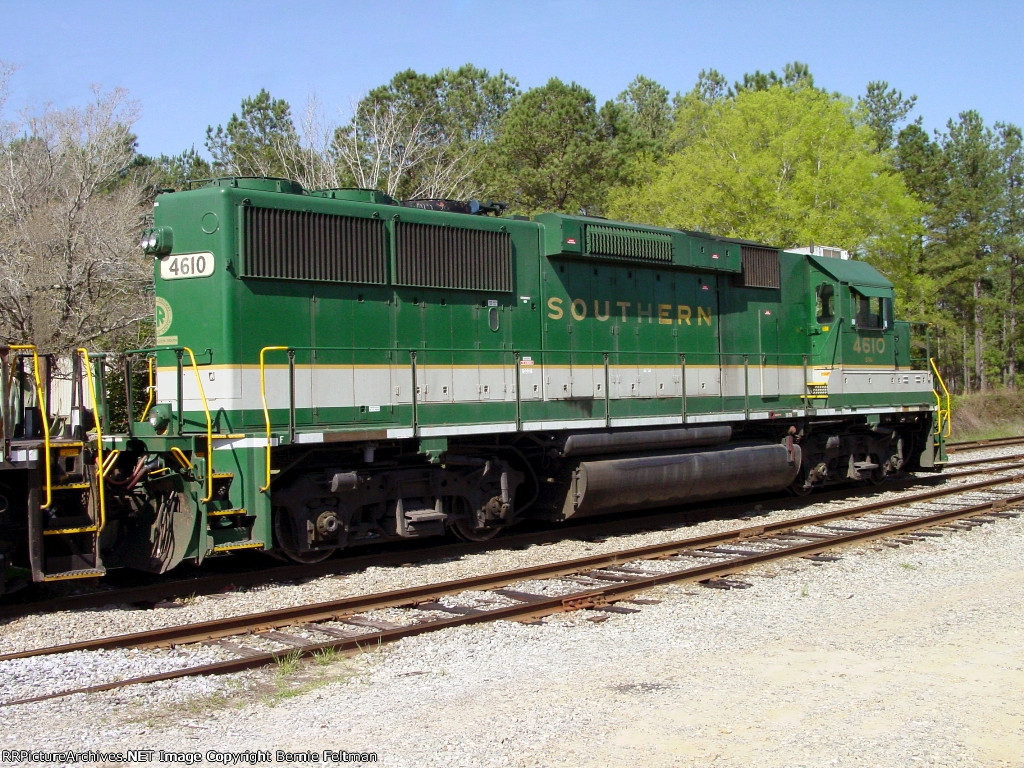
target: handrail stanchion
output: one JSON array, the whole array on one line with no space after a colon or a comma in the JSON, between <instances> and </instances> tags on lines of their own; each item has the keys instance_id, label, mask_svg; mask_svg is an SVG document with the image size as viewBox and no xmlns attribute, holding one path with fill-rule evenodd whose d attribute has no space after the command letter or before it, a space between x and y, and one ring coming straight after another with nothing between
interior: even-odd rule
<instances>
[{"instance_id":1,"label":"handrail stanchion","mask_svg":"<svg viewBox=\"0 0 1024 768\"><path fill-rule=\"evenodd\" d=\"M937 367L933 358L929 358L930 365L941 387L945 397L946 403L946 408L942 409L942 402L938 391L933 390L937 403L937 408L938 422L936 426L936 434L945 437L951 437L951 396ZM945 429L942 422L945 421Z\"/></svg>"},{"instance_id":2,"label":"handrail stanchion","mask_svg":"<svg viewBox=\"0 0 1024 768\"><path fill-rule=\"evenodd\" d=\"M687 421L687 393L686 389L687 385L686 378L686 354L682 352L679 356L680 360L681 382L681 420L684 425Z\"/></svg>"},{"instance_id":3,"label":"handrail stanchion","mask_svg":"<svg viewBox=\"0 0 1024 768\"><path fill-rule=\"evenodd\" d=\"M88 385L91 403L93 408L96 436L96 458L99 510L99 518L95 529L98 533L105 527L105 490L104 475L108 468L104 463L102 422L98 406L97 394L88 349L78 347L77 351L82 359Z\"/></svg>"},{"instance_id":4,"label":"handrail stanchion","mask_svg":"<svg viewBox=\"0 0 1024 768\"><path fill-rule=\"evenodd\" d=\"M260 493L268 492L271 482L271 451L272 445L271 424L268 404L266 395L265 372L265 353L273 351L288 351L290 355L290 370L293 370L293 360L294 352L289 346L269 346L261 349L259 358L260 374L260 389L267 439L265 453L265 459L266 481L264 486L259 489Z\"/></svg>"},{"instance_id":5,"label":"handrail stanchion","mask_svg":"<svg viewBox=\"0 0 1024 768\"><path fill-rule=\"evenodd\" d=\"M207 444L207 460L206 464L207 496L200 501L205 504L213 499L213 454L212 431L212 420L207 399L204 390L193 351L188 347L181 347L183 351L188 353L202 403L206 422ZM184 423L183 413L178 413L182 424ZM179 388L179 401L184 396Z\"/></svg>"},{"instance_id":6,"label":"handrail stanchion","mask_svg":"<svg viewBox=\"0 0 1024 768\"><path fill-rule=\"evenodd\" d=\"M147 403L141 416L139 422L145 421L152 406L155 400L155 374L154 370L155 358L153 355L147 355L148 367L148 384L147 388L149 395ZM129 405L129 411L132 409Z\"/></svg>"}]
</instances>

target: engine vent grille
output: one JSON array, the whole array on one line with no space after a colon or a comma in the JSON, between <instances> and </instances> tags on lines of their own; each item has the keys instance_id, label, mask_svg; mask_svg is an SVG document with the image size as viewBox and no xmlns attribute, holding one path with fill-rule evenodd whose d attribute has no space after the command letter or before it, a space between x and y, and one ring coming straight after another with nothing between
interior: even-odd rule
<instances>
[{"instance_id":1,"label":"engine vent grille","mask_svg":"<svg viewBox=\"0 0 1024 768\"><path fill-rule=\"evenodd\" d=\"M309 212L246 207L244 217L244 245L243 276L250 277L381 284L387 281L387 259L385 225L382 220L329 215Z\"/></svg>"},{"instance_id":2,"label":"engine vent grille","mask_svg":"<svg viewBox=\"0 0 1024 768\"><path fill-rule=\"evenodd\" d=\"M396 223L396 284L408 286L506 292L514 291L511 236L508 232L474 230L403 222Z\"/></svg>"},{"instance_id":3,"label":"engine vent grille","mask_svg":"<svg viewBox=\"0 0 1024 768\"><path fill-rule=\"evenodd\" d=\"M610 226L590 224L586 228L586 248L588 253L592 255L648 261L671 262L673 254L672 238L667 234L637 231Z\"/></svg>"},{"instance_id":4,"label":"engine vent grille","mask_svg":"<svg viewBox=\"0 0 1024 768\"><path fill-rule=\"evenodd\" d=\"M746 246L741 246L742 272L742 285L746 287L779 288L781 284L779 251L775 249Z\"/></svg>"}]
</instances>

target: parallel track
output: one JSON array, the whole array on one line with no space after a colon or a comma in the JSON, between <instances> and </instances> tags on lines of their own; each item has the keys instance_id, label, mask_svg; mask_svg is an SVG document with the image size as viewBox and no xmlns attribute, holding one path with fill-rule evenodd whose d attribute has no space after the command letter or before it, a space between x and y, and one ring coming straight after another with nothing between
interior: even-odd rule
<instances>
[{"instance_id":1,"label":"parallel track","mask_svg":"<svg viewBox=\"0 0 1024 768\"><path fill-rule=\"evenodd\" d=\"M124 648L148 648L210 641L259 633L289 648L265 653L221 641L226 646L246 654L241 658L13 701L5 705L28 703L76 693L108 690L129 685L188 676L237 672L269 664L292 655L306 656L329 651L350 652L444 628L500 620L527 620L566 610L591 608L628 613L636 609L614 605L652 588L671 583L715 580L778 559L811 556L848 544L886 538L907 541L937 533L907 534L936 526L968 527L1015 514L1005 509L1024 504L1024 494L1014 494L958 508L920 514L884 512L891 509L994 488L1001 485L1024 482L1024 474L1016 474L826 513L700 537L465 579L243 616L4 655L0 661L73 651ZM397 607L445 614L443 618L423 619L403 627L360 617L368 611ZM508 585L541 579L579 582L583 589L554 597L505 589ZM515 604L494 608L470 608L441 604L444 597L484 589ZM658 573L643 568L643 561L680 560L684 568ZM329 637L319 643L279 631L288 626ZM836 522L860 517L858 526L836 526Z\"/></svg>"},{"instance_id":2,"label":"parallel track","mask_svg":"<svg viewBox=\"0 0 1024 768\"><path fill-rule=\"evenodd\" d=\"M1024 436L1012 436L1003 438L996 438L985 440L951 442L946 444L947 453L951 454L959 452L989 448L1024 444Z\"/></svg>"},{"instance_id":3,"label":"parallel track","mask_svg":"<svg viewBox=\"0 0 1024 768\"><path fill-rule=\"evenodd\" d=\"M185 579L164 576L152 583L123 588L99 589L40 600L12 602L0 606L0 621L37 613L94 608L114 604L149 604L280 581L298 581L359 571L369 567L392 566L465 556L491 550L520 548L572 538L595 538L678 526L692 519L739 517L750 510L752 502L748 499L709 508L696 508L682 515L677 511L582 522L572 526L563 524L552 529L509 534L486 542L447 542L431 546L413 546L413 542L400 542L398 550L374 551L368 554L349 554L311 565L268 564L264 569L207 574ZM948 469L989 464L1012 464L998 469L972 469L922 477L905 477L876 488L846 487L815 493L812 498L816 503L847 498L853 493L864 493L879 490L900 490L955 478L998 471L1024 465L1010 463L1024 461L1024 454L988 459L970 459L948 463ZM807 504L805 498L772 498L771 505L774 510L795 509Z\"/></svg>"}]
</instances>

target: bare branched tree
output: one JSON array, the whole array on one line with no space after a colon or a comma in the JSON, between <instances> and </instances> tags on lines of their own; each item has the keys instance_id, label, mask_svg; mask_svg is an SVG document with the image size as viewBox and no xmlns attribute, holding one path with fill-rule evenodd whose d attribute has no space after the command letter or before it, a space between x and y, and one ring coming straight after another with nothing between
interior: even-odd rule
<instances>
[{"instance_id":1,"label":"bare branched tree","mask_svg":"<svg viewBox=\"0 0 1024 768\"><path fill-rule=\"evenodd\" d=\"M352 180L344 175L338 164L332 144L337 127L328 120L315 94L308 100L301 123L301 138L280 137L275 143L275 149L281 160L285 177L297 181L306 189L325 189L351 186Z\"/></svg>"},{"instance_id":2,"label":"bare branched tree","mask_svg":"<svg viewBox=\"0 0 1024 768\"><path fill-rule=\"evenodd\" d=\"M481 171L485 146L493 140L498 124L519 93L515 80L502 73L494 75L468 64L455 70L445 69L432 76L408 70L397 74L392 81L369 92L351 109L351 116L340 121L326 119L316 98L311 99L298 128L293 120L289 103L264 90L242 101L241 108L226 124L208 128L206 145L213 158L213 172L240 175L282 176L296 180L308 189L357 186L381 190L396 198L465 198L481 192Z\"/></svg>"},{"instance_id":3,"label":"bare branched tree","mask_svg":"<svg viewBox=\"0 0 1024 768\"><path fill-rule=\"evenodd\" d=\"M136 155L131 127L138 116L138 108L120 88L106 93L95 90L93 100L85 108L49 109L5 124L0 140L0 343L33 343L47 351L62 352L123 330L152 313L151 301L145 289L152 279L151 264L142 258L137 246L147 196L148 182L133 165Z\"/></svg>"},{"instance_id":4,"label":"bare branched tree","mask_svg":"<svg viewBox=\"0 0 1024 768\"><path fill-rule=\"evenodd\" d=\"M395 197L402 194L412 199L421 198L462 197L472 193L467 184L477 169L471 144L449 142L438 136L436 116L427 108L415 111L398 103L364 99L354 109L351 123L335 133L332 148L340 165L353 177L358 186L380 189Z\"/></svg>"},{"instance_id":5,"label":"bare branched tree","mask_svg":"<svg viewBox=\"0 0 1024 768\"><path fill-rule=\"evenodd\" d=\"M273 153L285 177L297 180L306 190L354 186L382 190L393 197L424 198L462 197L472 193L467 183L477 168L470 146L464 143L457 145L439 142L431 115L425 110L412 115L407 108L364 99L353 108L353 116L347 124L341 125L328 120L315 96L308 103L302 119L300 132L275 136L272 142Z\"/></svg>"}]
</instances>

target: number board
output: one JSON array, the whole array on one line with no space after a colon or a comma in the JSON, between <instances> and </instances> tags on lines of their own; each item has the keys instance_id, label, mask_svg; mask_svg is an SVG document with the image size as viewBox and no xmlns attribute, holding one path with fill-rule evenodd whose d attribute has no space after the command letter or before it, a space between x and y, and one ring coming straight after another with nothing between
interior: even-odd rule
<instances>
[{"instance_id":1,"label":"number board","mask_svg":"<svg viewBox=\"0 0 1024 768\"><path fill-rule=\"evenodd\" d=\"M160 260L160 275L162 279L167 280L204 277L210 276L214 273L215 261L213 253L207 252L181 254L170 256Z\"/></svg>"}]
</instances>

